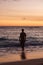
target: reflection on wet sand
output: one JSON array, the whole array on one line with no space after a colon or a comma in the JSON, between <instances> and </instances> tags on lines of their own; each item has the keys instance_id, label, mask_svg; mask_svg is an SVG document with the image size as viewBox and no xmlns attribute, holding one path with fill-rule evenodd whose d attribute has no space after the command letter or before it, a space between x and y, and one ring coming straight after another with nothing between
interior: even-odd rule
<instances>
[{"instance_id":1,"label":"reflection on wet sand","mask_svg":"<svg viewBox=\"0 0 43 65\"><path fill-rule=\"evenodd\" d=\"M26 59L25 53L26 52L22 51L21 56L22 61L24 59Z\"/></svg>"}]
</instances>

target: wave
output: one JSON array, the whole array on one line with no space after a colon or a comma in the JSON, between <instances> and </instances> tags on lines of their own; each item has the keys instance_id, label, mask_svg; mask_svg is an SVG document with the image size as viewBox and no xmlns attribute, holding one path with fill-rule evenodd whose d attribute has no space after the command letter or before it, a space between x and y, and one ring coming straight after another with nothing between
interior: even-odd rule
<instances>
[{"instance_id":1,"label":"wave","mask_svg":"<svg viewBox=\"0 0 43 65\"><path fill-rule=\"evenodd\" d=\"M4 56L10 53L11 54L20 54L22 50L20 44L19 40L17 39L10 39L3 37L1 37L0 40L0 57ZM31 52L36 51L34 52L39 51L43 51L43 41L39 40L37 39L39 38L33 37L28 37L25 44L25 52L28 53L26 52Z\"/></svg>"},{"instance_id":2,"label":"wave","mask_svg":"<svg viewBox=\"0 0 43 65\"><path fill-rule=\"evenodd\" d=\"M10 39L3 37L1 38L0 39L0 47L10 47L15 46L16 47L20 47L20 43L18 39ZM31 46L43 45L43 40L39 40L38 38L34 37L28 37L26 41L25 46L26 46L33 45Z\"/></svg>"}]
</instances>

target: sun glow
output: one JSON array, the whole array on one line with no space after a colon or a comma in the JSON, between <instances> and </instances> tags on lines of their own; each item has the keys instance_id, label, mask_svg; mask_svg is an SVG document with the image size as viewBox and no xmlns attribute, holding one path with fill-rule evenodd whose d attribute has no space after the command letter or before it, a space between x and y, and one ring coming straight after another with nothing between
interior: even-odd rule
<instances>
[{"instance_id":1,"label":"sun glow","mask_svg":"<svg viewBox=\"0 0 43 65\"><path fill-rule=\"evenodd\" d=\"M9 0L3 1L5 0L0 0L0 26L43 26L43 5L42 0L17 0L19 1L15 0Z\"/></svg>"}]
</instances>

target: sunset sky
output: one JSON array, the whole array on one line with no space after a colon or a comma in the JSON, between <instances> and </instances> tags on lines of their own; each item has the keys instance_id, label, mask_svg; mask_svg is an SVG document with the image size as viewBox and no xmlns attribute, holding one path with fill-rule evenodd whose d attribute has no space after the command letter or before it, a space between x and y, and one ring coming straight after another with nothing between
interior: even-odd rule
<instances>
[{"instance_id":1,"label":"sunset sky","mask_svg":"<svg viewBox=\"0 0 43 65\"><path fill-rule=\"evenodd\" d=\"M0 26L43 26L43 0L0 0Z\"/></svg>"}]
</instances>

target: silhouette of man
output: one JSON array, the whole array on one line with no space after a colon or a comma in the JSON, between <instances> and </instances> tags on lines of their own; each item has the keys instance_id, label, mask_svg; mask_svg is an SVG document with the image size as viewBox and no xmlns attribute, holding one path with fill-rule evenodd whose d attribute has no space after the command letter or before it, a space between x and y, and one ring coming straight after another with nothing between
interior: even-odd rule
<instances>
[{"instance_id":1,"label":"silhouette of man","mask_svg":"<svg viewBox=\"0 0 43 65\"><path fill-rule=\"evenodd\" d=\"M24 49L26 38L26 32L25 34L24 29L22 29L22 32L20 34L20 38L19 38L22 49L23 52L24 50Z\"/></svg>"}]
</instances>

